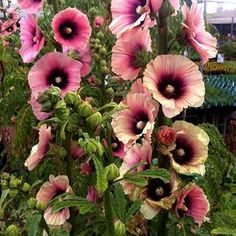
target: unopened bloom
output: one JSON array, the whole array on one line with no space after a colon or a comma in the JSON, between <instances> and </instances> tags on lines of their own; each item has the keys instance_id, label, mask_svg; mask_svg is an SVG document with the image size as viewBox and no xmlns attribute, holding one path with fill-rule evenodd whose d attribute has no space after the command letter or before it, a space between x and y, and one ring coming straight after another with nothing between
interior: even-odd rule
<instances>
[{"instance_id":1,"label":"unopened bloom","mask_svg":"<svg viewBox=\"0 0 236 236\"><path fill-rule=\"evenodd\" d=\"M34 14L39 12L42 8L43 6L44 0L17 0L17 2L20 8L30 14Z\"/></svg>"},{"instance_id":2,"label":"unopened bloom","mask_svg":"<svg viewBox=\"0 0 236 236\"><path fill-rule=\"evenodd\" d=\"M91 34L91 28L87 16L79 10L75 8L68 8L62 11L61 11L55 15L52 22L52 26L54 34L54 39L64 47L66 47L80 50L87 45Z\"/></svg>"},{"instance_id":3,"label":"unopened bloom","mask_svg":"<svg viewBox=\"0 0 236 236\"><path fill-rule=\"evenodd\" d=\"M217 47L217 42L216 38L211 35L210 33L205 30L205 25L204 20L202 14L202 10L200 6L197 2L196 0L192 0L192 4L190 8L184 2L184 4L181 9L182 10L183 18L183 31L184 37L188 43L192 46L195 51L200 54L202 61L203 65L204 64L210 59L208 58L212 58L216 57L217 52L216 45Z\"/></svg>"},{"instance_id":4,"label":"unopened bloom","mask_svg":"<svg viewBox=\"0 0 236 236\"><path fill-rule=\"evenodd\" d=\"M44 44L44 37L37 24L36 20L33 15L27 15L27 16L21 19L20 22L20 31L21 29L20 36L22 46L19 52L22 57L24 62L27 63L32 62L34 59L38 54L42 48Z\"/></svg>"},{"instance_id":5,"label":"unopened bloom","mask_svg":"<svg viewBox=\"0 0 236 236\"><path fill-rule=\"evenodd\" d=\"M204 100L205 89L202 75L197 66L192 61L187 58L183 56L177 55L163 55L155 57L157 58L151 61L147 66L144 72L144 76L143 81L144 85L152 95L154 99L158 101L162 106L163 113L169 118L171 118L179 114L184 108L191 107L197 107L201 106Z\"/></svg>"},{"instance_id":6,"label":"unopened bloom","mask_svg":"<svg viewBox=\"0 0 236 236\"><path fill-rule=\"evenodd\" d=\"M29 157L25 162L25 166L27 167L29 171L33 170L42 160L49 149L49 144L51 140L51 127L47 127L47 125L42 125L39 130L39 141L37 145L33 146L31 153Z\"/></svg>"},{"instance_id":7,"label":"unopened bloom","mask_svg":"<svg viewBox=\"0 0 236 236\"><path fill-rule=\"evenodd\" d=\"M161 142L160 143L165 145L169 145L175 142L176 140L176 133L175 129L167 126L163 126L159 128L156 133L155 137L157 142Z\"/></svg>"},{"instance_id":8,"label":"unopened bloom","mask_svg":"<svg viewBox=\"0 0 236 236\"><path fill-rule=\"evenodd\" d=\"M188 216L193 218L195 223L199 225L200 225L207 219L206 217L207 213L209 210L210 206L206 196L201 188L194 184L195 183L190 183L185 187L181 190L178 196L178 199L175 205L175 212L178 217L181 217Z\"/></svg>"},{"instance_id":9,"label":"unopened bloom","mask_svg":"<svg viewBox=\"0 0 236 236\"><path fill-rule=\"evenodd\" d=\"M95 28L99 28L103 25L104 21L104 18L101 16L96 16L94 20L93 24Z\"/></svg>"}]
</instances>

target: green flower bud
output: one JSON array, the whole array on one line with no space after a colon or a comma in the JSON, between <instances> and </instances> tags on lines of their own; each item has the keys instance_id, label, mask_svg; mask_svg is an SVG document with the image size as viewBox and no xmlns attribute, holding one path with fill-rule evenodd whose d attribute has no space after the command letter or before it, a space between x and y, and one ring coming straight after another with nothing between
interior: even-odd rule
<instances>
[{"instance_id":1,"label":"green flower bud","mask_svg":"<svg viewBox=\"0 0 236 236\"><path fill-rule=\"evenodd\" d=\"M96 112L87 118L86 119L87 122L90 126L95 127L96 127L102 123L102 116L100 112Z\"/></svg>"},{"instance_id":2,"label":"green flower bud","mask_svg":"<svg viewBox=\"0 0 236 236\"><path fill-rule=\"evenodd\" d=\"M101 56L96 53L95 54L94 52L93 57L96 61L98 61L102 58L99 57Z\"/></svg>"},{"instance_id":3,"label":"green flower bud","mask_svg":"<svg viewBox=\"0 0 236 236\"><path fill-rule=\"evenodd\" d=\"M4 209L2 208L0 208L0 219L1 221L4 217Z\"/></svg>"},{"instance_id":4,"label":"green flower bud","mask_svg":"<svg viewBox=\"0 0 236 236\"><path fill-rule=\"evenodd\" d=\"M1 185L2 189L4 189L8 188L8 181L6 180L1 180Z\"/></svg>"},{"instance_id":5,"label":"green flower bud","mask_svg":"<svg viewBox=\"0 0 236 236\"><path fill-rule=\"evenodd\" d=\"M102 40L103 38L104 40L104 35L102 31L98 32L96 36L97 36L97 38Z\"/></svg>"},{"instance_id":6,"label":"green flower bud","mask_svg":"<svg viewBox=\"0 0 236 236\"><path fill-rule=\"evenodd\" d=\"M20 235L20 231L18 227L15 225L10 225L10 227L9 225L5 231L5 235L8 236L16 236Z\"/></svg>"},{"instance_id":7,"label":"green flower bud","mask_svg":"<svg viewBox=\"0 0 236 236\"><path fill-rule=\"evenodd\" d=\"M105 47L103 47L99 49L99 53L103 55L106 55L107 53L107 51Z\"/></svg>"},{"instance_id":8,"label":"green flower bud","mask_svg":"<svg viewBox=\"0 0 236 236\"><path fill-rule=\"evenodd\" d=\"M107 89L106 92L110 97L113 97L114 96L114 92L113 87L112 89L111 87Z\"/></svg>"},{"instance_id":9,"label":"green flower bud","mask_svg":"<svg viewBox=\"0 0 236 236\"><path fill-rule=\"evenodd\" d=\"M95 39L95 43L101 44L100 43L101 41L97 38Z\"/></svg>"},{"instance_id":10,"label":"green flower bud","mask_svg":"<svg viewBox=\"0 0 236 236\"><path fill-rule=\"evenodd\" d=\"M69 122L66 126L66 131L70 133L74 132L78 127L76 124L70 122L70 124Z\"/></svg>"},{"instance_id":11,"label":"green flower bud","mask_svg":"<svg viewBox=\"0 0 236 236\"><path fill-rule=\"evenodd\" d=\"M89 15L91 16L95 16L98 12L96 8L94 7L90 8L90 10L88 12Z\"/></svg>"},{"instance_id":12,"label":"green flower bud","mask_svg":"<svg viewBox=\"0 0 236 236\"><path fill-rule=\"evenodd\" d=\"M63 109L67 108L66 105L67 104L63 101L61 100L57 102L55 106L55 109Z\"/></svg>"},{"instance_id":13,"label":"green flower bud","mask_svg":"<svg viewBox=\"0 0 236 236\"><path fill-rule=\"evenodd\" d=\"M74 105L76 103L77 99L77 95L76 94L72 92L69 92L65 95L64 100L67 105Z\"/></svg>"},{"instance_id":14,"label":"green flower bud","mask_svg":"<svg viewBox=\"0 0 236 236\"><path fill-rule=\"evenodd\" d=\"M41 111L44 112L51 112L53 109L53 105L51 101L50 100L46 101L48 102L42 103Z\"/></svg>"},{"instance_id":15,"label":"green flower bud","mask_svg":"<svg viewBox=\"0 0 236 236\"><path fill-rule=\"evenodd\" d=\"M1 176L1 179L5 180L9 180L10 178L10 174L6 172L3 172Z\"/></svg>"},{"instance_id":16,"label":"green flower bud","mask_svg":"<svg viewBox=\"0 0 236 236\"><path fill-rule=\"evenodd\" d=\"M31 198L28 200L28 204L29 208L33 209L34 208L36 207L37 201L35 198Z\"/></svg>"},{"instance_id":17,"label":"green flower bud","mask_svg":"<svg viewBox=\"0 0 236 236\"><path fill-rule=\"evenodd\" d=\"M23 192L29 192L31 186L27 183L24 183L21 189Z\"/></svg>"},{"instance_id":18,"label":"green flower bud","mask_svg":"<svg viewBox=\"0 0 236 236\"><path fill-rule=\"evenodd\" d=\"M55 116L61 120L63 121L68 119L70 112L68 108L66 107L66 103L63 101L61 100L57 102L55 108L56 109L54 113L54 117Z\"/></svg>"},{"instance_id":19,"label":"green flower bud","mask_svg":"<svg viewBox=\"0 0 236 236\"><path fill-rule=\"evenodd\" d=\"M9 193L10 197L14 198L18 195L19 191L18 189L10 189Z\"/></svg>"},{"instance_id":20,"label":"green flower bud","mask_svg":"<svg viewBox=\"0 0 236 236\"><path fill-rule=\"evenodd\" d=\"M100 62L101 66L106 66L107 64L108 63L104 60L101 60Z\"/></svg>"},{"instance_id":21,"label":"green flower bud","mask_svg":"<svg viewBox=\"0 0 236 236\"><path fill-rule=\"evenodd\" d=\"M124 224L119 220L117 221L116 221L114 225L115 231L115 236L125 236L126 234L126 228Z\"/></svg>"},{"instance_id":22,"label":"green flower bud","mask_svg":"<svg viewBox=\"0 0 236 236\"><path fill-rule=\"evenodd\" d=\"M96 42L95 43L93 47L96 49L99 49L100 48L100 44Z\"/></svg>"},{"instance_id":23,"label":"green flower bud","mask_svg":"<svg viewBox=\"0 0 236 236\"><path fill-rule=\"evenodd\" d=\"M85 101L81 103L78 108L78 112L80 116L84 117L88 117L92 115L93 111L91 104L89 104L89 103Z\"/></svg>"},{"instance_id":24,"label":"green flower bud","mask_svg":"<svg viewBox=\"0 0 236 236\"><path fill-rule=\"evenodd\" d=\"M16 188L21 184L21 180L15 178L11 178L9 182L9 187L12 188Z\"/></svg>"},{"instance_id":25,"label":"green flower bud","mask_svg":"<svg viewBox=\"0 0 236 236\"><path fill-rule=\"evenodd\" d=\"M103 66L101 69L101 72L105 74L109 74L110 72L109 68L107 66Z\"/></svg>"},{"instance_id":26,"label":"green flower bud","mask_svg":"<svg viewBox=\"0 0 236 236\"><path fill-rule=\"evenodd\" d=\"M40 211L44 211L47 207L47 204L43 203L38 201L36 205L36 209Z\"/></svg>"},{"instance_id":27,"label":"green flower bud","mask_svg":"<svg viewBox=\"0 0 236 236\"><path fill-rule=\"evenodd\" d=\"M97 146L96 142L93 141L93 139L89 139L86 143L85 147L85 151L90 155L96 153L97 151Z\"/></svg>"},{"instance_id":28,"label":"green flower bud","mask_svg":"<svg viewBox=\"0 0 236 236\"><path fill-rule=\"evenodd\" d=\"M110 166L105 167L105 172L107 179L107 180L112 181L119 177L120 173L119 175L119 168L113 163L109 165Z\"/></svg>"}]
</instances>

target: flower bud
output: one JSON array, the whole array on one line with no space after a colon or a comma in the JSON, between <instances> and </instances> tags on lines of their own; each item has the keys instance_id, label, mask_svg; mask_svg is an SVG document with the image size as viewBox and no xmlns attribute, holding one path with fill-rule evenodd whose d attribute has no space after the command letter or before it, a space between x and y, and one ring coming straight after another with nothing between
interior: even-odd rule
<instances>
[{"instance_id":1,"label":"flower bud","mask_svg":"<svg viewBox=\"0 0 236 236\"><path fill-rule=\"evenodd\" d=\"M6 180L1 180L1 187L2 189L6 189L8 186L8 181Z\"/></svg>"},{"instance_id":2,"label":"flower bud","mask_svg":"<svg viewBox=\"0 0 236 236\"><path fill-rule=\"evenodd\" d=\"M66 126L66 131L70 133L74 132L77 128L78 128L76 124L70 122L70 124L69 122Z\"/></svg>"},{"instance_id":3,"label":"flower bud","mask_svg":"<svg viewBox=\"0 0 236 236\"><path fill-rule=\"evenodd\" d=\"M4 209L2 208L0 208L0 219L1 221L4 217Z\"/></svg>"},{"instance_id":4,"label":"flower bud","mask_svg":"<svg viewBox=\"0 0 236 236\"><path fill-rule=\"evenodd\" d=\"M172 128L167 126L164 126L160 127L157 131L155 137L156 135L156 141L160 143L165 145L169 145L175 142L176 140L176 133L175 129Z\"/></svg>"},{"instance_id":5,"label":"flower bud","mask_svg":"<svg viewBox=\"0 0 236 236\"><path fill-rule=\"evenodd\" d=\"M77 99L77 97L75 93L69 91L66 95L65 94L64 100L67 105L74 105L76 103Z\"/></svg>"},{"instance_id":6,"label":"flower bud","mask_svg":"<svg viewBox=\"0 0 236 236\"><path fill-rule=\"evenodd\" d=\"M86 119L87 122L90 126L95 127L96 127L101 124L103 119L102 120L102 116L100 112L96 112L87 118Z\"/></svg>"},{"instance_id":7,"label":"flower bud","mask_svg":"<svg viewBox=\"0 0 236 236\"><path fill-rule=\"evenodd\" d=\"M20 231L18 227L17 226L12 224L13 225L8 226L6 230L5 231L5 235L8 236L19 236L20 235Z\"/></svg>"},{"instance_id":8,"label":"flower bud","mask_svg":"<svg viewBox=\"0 0 236 236\"><path fill-rule=\"evenodd\" d=\"M101 72L105 74L109 74L110 72L109 68L107 66L103 66L101 69Z\"/></svg>"},{"instance_id":9,"label":"flower bud","mask_svg":"<svg viewBox=\"0 0 236 236\"><path fill-rule=\"evenodd\" d=\"M9 193L10 197L14 198L18 195L19 191L18 189L10 189Z\"/></svg>"},{"instance_id":10,"label":"flower bud","mask_svg":"<svg viewBox=\"0 0 236 236\"><path fill-rule=\"evenodd\" d=\"M36 207L37 201L36 199L31 197L28 201L28 204L29 208L30 208L32 209Z\"/></svg>"},{"instance_id":11,"label":"flower bud","mask_svg":"<svg viewBox=\"0 0 236 236\"><path fill-rule=\"evenodd\" d=\"M40 103L42 104L41 111L44 112L51 112L53 109L53 105L51 101L50 100L44 103Z\"/></svg>"},{"instance_id":12,"label":"flower bud","mask_svg":"<svg viewBox=\"0 0 236 236\"><path fill-rule=\"evenodd\" d=\"M105 47L103 47L99 49L99 53L102 55L106 55L107 53L107 51Z\"/></svg>"},{"instance_id":13,"label":"flower bud","mask_svg":"<svg viewBox=\"0 0 236 236\"><path fill-rule=\"evenodd\" d=\"M101 60L100 62L101 66L106 66L107 64L108 63L104 60Z\"/></svg>"},{"instance_id":14,"label":"flower bud","mask_svg":"<svg viewBox=\"0 0 236 236\"><path fill-rule=\"evenodd\" d=\"M58 118L63 121L68 119L70 112L68 108L66 107L66 103L63 101L61 100L57 102L55 108L56 109L54 113L54 115Z\"/></svg>"},{"instance_id":15,"label":"flower bud","mask_svg":"<svg viewBox=\"0 0 236 236\"><path fill-rule=\"evenodd\" d=\"M78 110L79 115L83 117L88 117L92 115L93 111L91 104L89 104L89 103L85 101L79 105Z\"/></svg>"},{"instance_id":16,"label":"flower bud","mask_svg":"<svg viewBox=\"0 0 236 236\"><path fill-rule=\"evenodd\" d=\"M38 201L36 205L36 209L40 211L44 211L47 207L47 204L46 204L42 202L40 202Z\"/></svg>"},{"instance_id":17,"label":"flower bud","mask_svg":"<svg viewBox=\"0 0 236 236\"><path fill-rule=\"evenodd\" d=\"M109 165L110 166L105 167L105 172L107 179L107 180L112 181L119 177L120 173L119 175L119 168L113 163Z\"/></svg>"},{"instance_id":18,"label":"flower bud","mask_svg":"<svg viewBox=\"0 0 236 236\"><path fill-rule=\"evenodd\" d=\"M97 36L97 38L102 40L103 38L104 40L104 36L103 32L99 31L101 32L98 32L96 36Z\"/></svg>"},{"instance_id":19,"label":"flower bud","mask_svg":"<svg viewBox=\"0 0 236 236\"><path fill-rule=\"evenodd\" d=\"M10 178L10 174L6 172L3 172L1 176L1 179L5 180L9 180Z\"/></svg>"},{"instance_id":20,"label":"flower bud","mask_svg":"<svg viewBox=\"0 0 236 236\"><path fill-rule=\"evenodd\" d=\"M21 189L23 192L29 192L31 186L27 183L24 183Z\"/></svg>"},{"instance_id":21,"label":"flower bud","mask_svg":"<svg viewBox=\"0 0 236 236\"><path fill-rule=\"evenodd\" d=\"M16 188L21 184L21 180L15 178L11 178L9 183L9 187L12 188Z\"/></svg>"},{"instance_id":22,"label":"flower bud","mask_svg":"<svg viewBox=\"0 0 236 236\"><path fill-rule=\"evenodd\" d=\"M113 97L114 96L114 92L113 87L112 89L111 87L107 89L106 92L109 96L109 97Z\"/></svg>"},{"instance_id":23,"label":"flower bud","mask_svg":"<svg viewBox=\"0 0 236 236\"><path fill-rule=\"evenodd\" d=\"M126 235L126 228L124 224L119 220L117 221L116 221L114 225L115 231L115 236L122 236Z\"/></svg>"}]
</instances>

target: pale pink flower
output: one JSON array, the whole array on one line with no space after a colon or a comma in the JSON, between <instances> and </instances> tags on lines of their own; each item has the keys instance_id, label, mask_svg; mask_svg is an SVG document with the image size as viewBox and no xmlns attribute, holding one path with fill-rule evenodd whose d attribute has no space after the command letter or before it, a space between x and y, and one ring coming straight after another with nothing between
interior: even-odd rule
<instances>
[{"instance_id":1,"label":"pale pink flower","mask_svg":"<svg viewBox=\"0 0 236 236\"><path fill-rule=\"evenodd\" d=\"M20 8L30 14L34 14L39 12L42 8L43 6L44 0L17 0L17 2Z\"/></svg>"},{"instance_id":2,"label":"pale pink flower","mask_svg":"<svg viewBox=\"0 0 236 236\"><path fill-rule=\"evenodd\" d=\"M177 55L162 55L156 57L156 59L151 61L147 66L144 72L144 76L143 81L144 85L149 91L152 95L154 99L158 101L162 106L163 113L169 118L171 118L179 114L184 108L191 107L199 107L203 104L204 100L205 89L202 75L195 63L183 56Z\"/></svg>"},{"instance_id":3,"label":"pale pink flower","mask_svg":"<svg viewBox=\"0 0 236 236\"><path fill-rule=\"evenodd\" d=\"M37 22L33 15L27 15L27 16L21 19L20 22L20 31L21 29L20 36L22 46L19 52L23 59L24 63L29 63L33 61L38 54L42 48L44 44L44 37L38 26Z\"/></svg>"},{"instance_id":4,"label":"pale pink flower","mask_svg":"<svg viewBox=\"0 0 236 236\"><path fill-rule=\"evenodd\" d=\"M75 49L80 50L84 48L88 43L91 33L91 28L87 16L79 10L75 8L68 8L62 11L61 11L55 15L52 21L52 26L54 34L54 39L64 47L72 48Z\"/></svg>"},{"instance_id":5,"label":"pale pink flower","mask_svg":"<svg viewBox=\"0 0 236 236\"><path fill-rule=\"evenodd\" d=\"M208 202L207 198L202 189L193 183L191 183L185 187L181 190L179 194L178 199L175 205L175 212L178 217L181 217L188 216L193 218L195 223L199 225L201 225L207 218L206 216L209 210L210 206L209 202Z\"/></svg>"},{"instance_id":6,"label":"pale pink flower","mask_svg":"<svg viewBox=\"0 0 236 236\"><path fill-rule=\"evenodd\" d=\"M17 21L20 17L19 13L15 10L17 9L13 7L9 7L7 10L8 16L8 18L13 20Z\"/></svg>"},{"instance_id":7,"label":"pale pink flower","mask_svg":"<svg viewBox=\"0 0 236 236\"><path fill-rule=\"evenodd\" d=\"M141 28L135 28L125 33L117 40L115 45L112 50L112 57L111 61L112 71L123 79L126 80L133 80L137 78L142 68L142 66L138 64L136 56L142 52L151 52L151 39L150 34L148 29L144 30Z\"/></svg>"},{"instance_id":8,"label":"pale pink flower","mask_svg":"<svg viewBox=\"0 0 236 236\"><path fill-rule=\"evenodd\" d=\"M204 64L210 59L208 58L212 58L216 57L217 52L216 45L217 47L217 42L216 38L211 35L210 33L205 30L205 25L200 5L198 5L196 0L192 0L192 4L190 8L185 3L181 8L183 16L183 31L184 37L186 40L201 57L203 65Z\"/></svg>"},{"instance_id":9,"label":"pale pink flower","mask_svg":"<svg viewBox=\"0 0 236 236\"><path fill-rule=\"evenodd\" d=\"M54 198L64 193L71 193L73 192L69 184L69 182L68 177L64 175L60 175L56 177L55 177L51 175L49 177L49 181L43 184L40 189L36 196L36 198L40 203L44 204L48 204L49 201ZM51 206L48 206L44 213L44 218L47 224L50 225L63 225L66 221L70 217L69 208L65 208L55 213L53 213L52 208Z\"/></svg>"},{"instance_id":10,"label":"pale pink flower","mask_svg":"<svg viewBox=\"0 0 236 236\"><path fill-rule=\"evenodd\" d=\"M37 145L33 146L31 153L27 160L25 161L25 165L28 169L30 171L34 169L43 159L45 155L49 149L49 145L51 140L51 127L47 127L47 125L42 125L39 130L39 141Z\"/></svg>"}]
</instances>

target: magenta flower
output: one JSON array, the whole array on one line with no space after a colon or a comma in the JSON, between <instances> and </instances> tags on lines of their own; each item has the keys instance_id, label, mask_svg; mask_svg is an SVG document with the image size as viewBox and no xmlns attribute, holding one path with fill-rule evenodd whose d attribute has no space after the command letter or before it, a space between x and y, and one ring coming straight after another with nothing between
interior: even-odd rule
<instances>
[{"instance_id":1,"label":"magenta flower","mask_svg":"<svg viewBox=\"0 0 236 236\"><path fill-rule=\"evenodd\" d=\"M48 89L53 85L59 87L61 90L61 95L63 96L69 91L76 91L80 86L80 72L82 64L78 61L72 59L66 55L62 53L57 52L53 52L45 55L37 61L35 65L31 69L29 73L28 78L29 85L32 91L33 96L37 99L40 92L44 92L47 88Z\"/></svg>"},{"instance_id":2,"label":"magenta flower","mask_svg":"<svg viewBox=\"0 0 236 236\"><path fill-rule=\"evenodd\" d=\"M55 177L51 175L49 177L49 181L43 184L40 189L36 196L36 198L40 203L44 204L48 204L49 201L54 198L64 193L74 193L69 185L69 182L68 177L64 175L60 175L56 177ZM59 225L63 225L70 216L69 208L65 208L55 213L53 213L52 208L51 206L48 206L44 213L44 218L47 224L50 225L55 225L55 226Z\"/></svg>"},{"instance_id":3,"label":"magenta flower","mask_svg":"<svg viewBox=\"0 0 236 236\"><path fill-rule=\"evenodd\" d=\"M93 23L95 29L96 28L100 28L104 23L104 18L101 16L96 16Z\"/></svg>"},{"instance_id":4,"label":"magenta flower","mask_svg":"<svg viewBox=\"0 0 236 236\"><path fill-rule=\"evenodd\" d=\"M66 47L80 50L87 45L91 34L91 28L87 16L76 8L68 8L62 11L61 11L55 15L52 21L52 26L54 34L54 39L64 47Z\"/></svg>"},{"instance_id":5,"label":"magenta flower","mask_svg":"<svg viewBox=\"0 0 236 236\"><path fill-rule=\"evenodd\" d=\"M44 37L38 26L37 22L33 15L27 15L27 16L21 19L20 22L20 31L21 29L20 36L22 46L19 52L25 64L33 61L38 54L42 48L44 44Z\"/></svg>"},{"instance_id":6,"label":"magenta flower","mask_svg":"<svg viewBox=\"0 0 236 236\"><path fill-rule=\"evenodd\" d=\"M112 50L112 55L111 64L113 72L125 80L132 80L136 79L140 72L142 68L141 65L138 65L136 60L139 53L143 52L141 51L147 51L145 52L151 51L151 39L150 34L148 29L144 30L140 28L135 28L125 33L117 40L115 45Z\"/></svg>"},{"instance_id":7,"label":"magenta flower","mask_svg":"<svg viewBox=\"0 0 236 236\"><path fill-rule=\"evenodd\" d=\"M151 97L141 93L128 94L126 101L122 102L129 108L124 109L113 114L112 126L115 134L118 139L125 144L131 144L144 135L148 140L149 139L155 123L155 119L159 109L159 105Z\"/></svg>"},{"instance_id":8,"label":"magenta flower","mask_svg":"<svg viewBox=\"0 0 236 236\"><path fill-rule=\"evenodd\" d=\"M8 20L4 22L1 25L1 29L0 36L2 37L6 37L10 35L15 32L16 32L17 29L16 22L15 20Z\"/></svg>"},{"instance_id":9,"label":"magenta flower","mask_svg":"<svg viewBox=\"0 0 236 236\"><path fill-rule=\"evenodd\" d=\"M19 13L15 10L17 9L13 7L9 7L7 10L8 16L8 18L13 20L17 21L20 17Z\"/></svg>"},{"instance_id":10,"label":"magenta flower","mask_svg":"<svg viewBox=\"0 0 236 236\"><path fill-rule=\"evenodd\" d=\"M17 2L20 8L30 14L34 14L39 12L42 8L43 6L44 0L17 0Z\"/></svg>"},{"instance_id":11,"label":"magenta flower","mask_svg":"<svg viewBox=\"0 0 236 236\"><path fill-rule=\"evenodd\" d=\"M149 0L125 0L127 1L119 0L112 0L111 3L112 22L109 27L113 34L116 34L118 37L123 33L137 26L141 25L145 28L151 27L153 25L149 16L150 11Z\"/></svg>"},{"instance_id":12,"label":"magenta flower","mask_svg":"<svg viewBox=\"0 0 236 236\"><path fill-rule=\"evenodd\" d=\"M89 202L95 203L97 202L99 197L99 193L94 186L88 186L87 190L88 192L86 197Z\"/></svg>"},{"instance_id":13,"label":"magenta flower","mask_svg":"<svg viewBox=\"0 0 236 236\"><path fill-rule=\"evenodd\" d=\"M201 106L204 100L205 89L203 80L202 75L197 66L192 61L187 58L183 56L177 55L162 55L156 57L156 59L151 61L147 66L144 72L144 77L143 79L144 85L149 91L152 95L154 99L158 101L162 105L162 109L166 117L172 118L177 115L185 108L189 106L193 107L197 107Z\"/></svg>"},{"instance_id":14,"label":"magenta flower","mask_svg":"<svg viewBox=\"0 0 236 236\"><path fill-rule=\"evenodd\" d=\"M34 169L43 159L45 155L49 149L49 145L51 140L51 127L47 127L47 125L42 125L39 130L39 141L37 145L33 146L31 153L27 160L25 161L25 165L28 169L30 171Z\"/></svg>"},{"instance_id":15,"label":"magenta flower","mask_svg":"<svg viewBox=\"0 0 236 236\"><path fill-rule=\"evenodd\" d=\"M193 0L190 8L189 9L185 2L185 4L181 8L183 16L183 31L184 37L186 40L199 55L201 56L202 62L204 64L210 59L208 58L212 58L216 57L217 51L216 47L217 45L217 41L209 32L205 31L205 25L204 20L202 17L201 7L198 5L196 0Z\"/></svg>"},{"instance_id":16,"label":"magenta flower","mask_svg":"<svg viewBox=\"0 0 236 236\"><path fill-rule=\"evenodd\" d=\"M175 207L175 212L178 217L181 217L188 216L193 218L195 223L199 225L201 225L207 218L206 216L209 210L210 206L206 196L201 188L197 186L193 183L191 183L188 185L180 191Z\"/></svg>"}]
</instances>

